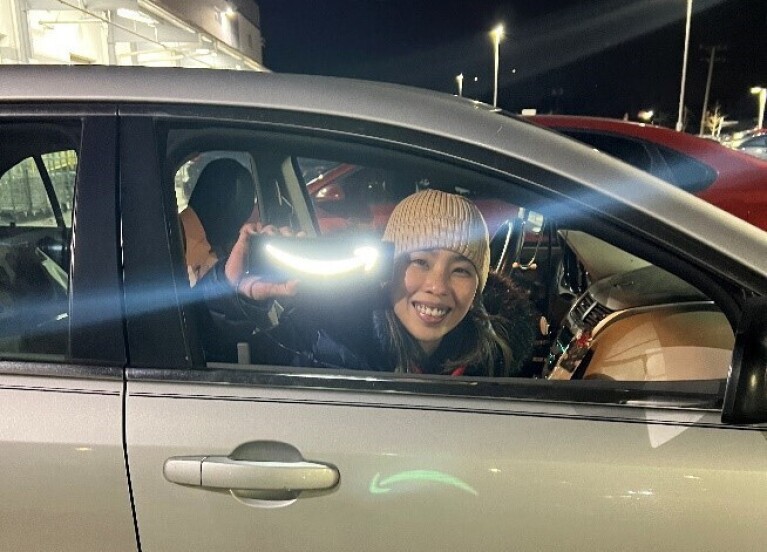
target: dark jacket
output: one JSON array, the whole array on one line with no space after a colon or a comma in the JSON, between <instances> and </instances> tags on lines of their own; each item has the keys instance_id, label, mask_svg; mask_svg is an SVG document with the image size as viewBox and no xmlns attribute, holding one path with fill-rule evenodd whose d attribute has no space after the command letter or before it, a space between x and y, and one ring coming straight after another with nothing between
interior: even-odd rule
<instances>
[{"instance_id":1,"label":"dark jacket","mask_svg":"<svg viewBox=\"0 0 767 552\"><path fill-rule=\"evenodd\" d=\"M250 344L251 360L256 363L378 371L395 371L396 359L389 344L385 310L388 306L388 299L382 291L367 290L352 294L338 293L328 296L309 294L279 301L285 307L279 318L279 324L273 325L273 303L258 303L235 297L223 274L223 262L203 278L198 285L203 294L205 311L201 314L206 321L203 340L208 360L236 362L237 342ZM497 333L512 345L512 376L530 353L533 334L528 301L510 281L491 274L484 293L493 299L490 320ZM490 374L489 366L459 366L446 370L445 364L462 356L466 349L474 346L480 325L489 322L470 315L443 338L439 347L421 366L410 366L411 371L436 374L451 373L456 375L479 376ZM503 357L498 349L492 373L502 373Z\"/></svg>"}]
</instances>

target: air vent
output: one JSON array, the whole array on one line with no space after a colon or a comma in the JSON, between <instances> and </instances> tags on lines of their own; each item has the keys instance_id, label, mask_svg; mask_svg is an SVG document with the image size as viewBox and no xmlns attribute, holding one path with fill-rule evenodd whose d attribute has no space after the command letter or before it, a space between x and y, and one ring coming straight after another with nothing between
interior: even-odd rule
<instances>
[{"instance_id":1,"label":"air vent","mask_svg":"<svg viewBox=\"0 0 767 552\"><path fill-rule=\"evenodd\" d=\"M585 293L572 310L572 316L575 321L582 322L584 327L592 328L613 311L596 302L591 293Z\"/></svg>"},{"instance_id":2,"label":"air vent","mask_svg":"<svg viewBox=\"0 0 767 552\"><path fill-rule=\"evenodd\" d=\"M587 314L584 320L587 326L592 328L595 326L612 312L611 310L598 303L594 303L593 307Z\"/></svg>"}]
</instances>

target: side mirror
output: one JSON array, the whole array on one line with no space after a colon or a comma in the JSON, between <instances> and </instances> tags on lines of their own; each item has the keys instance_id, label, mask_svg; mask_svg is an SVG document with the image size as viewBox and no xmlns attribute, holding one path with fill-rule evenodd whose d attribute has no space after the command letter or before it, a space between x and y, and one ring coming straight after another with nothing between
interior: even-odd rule
<instances>
[{"instance_id":1,"label":"side mirror","mask_svg":"<svg viewBox=\"0 0 767 552\"><path fill-rule=\"evenodd\" d=\"M740 323L737 330L731 366L726 388L722 416L722 422L733 424L755 424L767 422L767 298L753 298L746 302Z\"/></svg>"}]
</instances>

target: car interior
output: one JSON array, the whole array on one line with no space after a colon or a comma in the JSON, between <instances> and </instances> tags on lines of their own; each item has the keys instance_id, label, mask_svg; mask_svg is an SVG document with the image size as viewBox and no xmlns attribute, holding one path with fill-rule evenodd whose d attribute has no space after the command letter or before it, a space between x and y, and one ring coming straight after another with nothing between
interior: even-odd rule
<instances>
[{"instance_id":1,"label":"car interior","mask_svg":"<svg viewBox=\"0 0 767 552\"><path fill-rule=\"evenodd\" d=\"M632 382L710 381L720 393L726 378L734 340L731 322L722 308L694 284L670 272L644 260L629 239L613 240L610 232L599 234L593 219L531 190L522 182L512 182L452 164L362 144L335 143L233 129L185 128L168 131L165 179L174 184L180 212L194 188L195 178L213 158L233 158L250 170L256 187L255 200L249 220L290 227L310 235L380 235L393 206L408 194L430 187L462 195L474 201L486 218L490 232L493 270L517 284L530 308L529 326L535 340L518 375L553 380L610 380ZM208 366L218 366L218 359L207 356ZM255 370L258 358L243 361Z\"/></svg>"}]
</instances>

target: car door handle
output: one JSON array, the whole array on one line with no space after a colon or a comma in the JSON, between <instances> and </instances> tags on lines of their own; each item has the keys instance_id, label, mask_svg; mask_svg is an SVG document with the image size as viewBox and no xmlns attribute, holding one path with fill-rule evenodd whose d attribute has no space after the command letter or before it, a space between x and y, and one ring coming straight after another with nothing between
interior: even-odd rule
<instances>
[{"instance_id":1,"label":"car door handle","mask_svg":"<svg viewBox=\"0 0 767 552\"><path fill-rule=\"evenodd\" d=\"M291 462L281 462L234 460L225 456L186 456L167 458L163 468L164 478L173 483L217 489L268 491L311 491L332 489L338 484L340 477L336 467L320 463L303 461Z\"/></svg>"}]
</instances>

